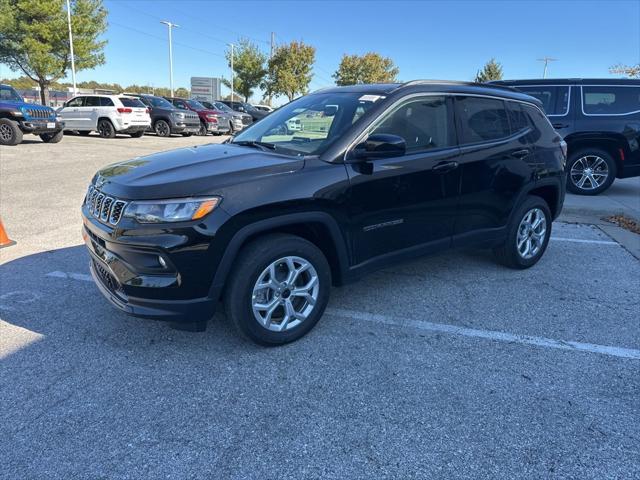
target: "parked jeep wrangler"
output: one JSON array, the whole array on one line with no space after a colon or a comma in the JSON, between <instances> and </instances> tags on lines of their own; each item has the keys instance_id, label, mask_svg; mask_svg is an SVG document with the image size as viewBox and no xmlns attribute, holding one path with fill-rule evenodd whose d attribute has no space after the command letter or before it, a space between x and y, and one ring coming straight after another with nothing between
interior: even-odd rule
<instances>
[{"instance_id":1,"label":"parked jeep wrangler","mask_svg":"<svg viewBox=\"0 0 640 480\"><path fill-rule=\"evenodd\" d=\"M553 220L560 214L564 200L566 144L549 123L538 100L508 88L471 84L418 81L405 84L364 85L331 88L297 99L244 130L226 144L198 146L141 157L104 168L94 176L82 207L83 235L90 254L90 268L98 288L119 310L136 316L169 320L182 329L203 329L222 298L228 317L241 334L260 344L276 345L296 340L311 330L323 314L332 285L342 285L370 271L413 257L454 247L474 245L493 249L499 262L521 270L537 263L547 248ZM303 116L315 121L302 130L283 134L290 119Z\"/></svg>"},{"instance_id":2,"label":"parked jeep wrangler","mask_svg":"<svg viewBox=\"0 0 640 480\"><path fill-rule=\"evenodd\" d=\"M544 79L540 80L517 80L492 82L499 85L511 86L540 100L553 126L564 138L568 145L568 159L567 166L568 178L567 189L572 193L584 195L596 195L608 189L616 178L640 177L640 80L618 79Z\"/></svg>"},{"instance_id":3,"label":"parked jeep wrangler","mask_svg":"<svg viewBox=\"0 0 640 480\"><path fill-rule=\"evenodd\" d=\"M16 145L22 142L24 134L30 134L39 135L42 140L47 143L59 143L63 137L64 122L59 121L53 108L25 102L15 89L8 85L0 84L0 145Z\"/></svg>"}]
</instances>

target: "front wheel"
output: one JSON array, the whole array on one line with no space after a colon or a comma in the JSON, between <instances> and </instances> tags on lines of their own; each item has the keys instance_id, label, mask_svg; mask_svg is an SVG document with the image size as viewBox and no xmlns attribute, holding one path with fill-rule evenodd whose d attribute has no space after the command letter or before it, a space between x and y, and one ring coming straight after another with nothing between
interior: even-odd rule
<instances>
[{"instance_id":1,"label":"front wheel","mask_svg":"<svg viewBox=\"0 0 640 480\"><path fill-rule=\"evenodd\" d=\"M157 135L157 136L164 137L169 137L171 134L171 130L170 126L168 122L164 120L159 120L155 122L154 126L154 130Z\"/></svg>"},{"instance_id":2,"label":"front wheel","mask_svg":"<svg viewBox=\"0 0 640 480\"><path fill-rule=\"evenodd\" d=\"M516 269L525 269L537 264L547 248L551 232L552 217L548 206L545 200L536 196L528 196L513 214L510 223L507 228L507 235L505 243L493 251L498 262L508 267Z\"/></svg>"},{"instance_id":3,"label":"front wheel","mask_svg":"<svg viewBox=\"0 0 640 480\"><path fill-rule=\"evenodd\" d=\"M3 118L0 121L0 145L14 146L20 144L23 138L23 134L19 127L17 123L9 119Z\"/></svg>"},{"instance_id":4,"label":"front wheel","mask_svg":"<svg viewBox=\"0 0 640 480\"><path fill-rule=\"evenodd\" d=\"M60 131L52 133L44 133L40 135L41 140L46 143L59 143L62 139L64 135L64 131L60 129Z\"/></svg>"},{"instance_id":5,"label":"front wheel","mask_svg":"<svg viewBox=\"0 0 640 480\"><path fill-rule=\"evenodd\" d=\"M602 150L594 149L586 149L575 152L570 156L567 167L568 171L567 188L571 193L582 195L596 195L603 192L610 187L615 178L617 168L615 162L609 153Z\"/></svg>"},{"instance_id":6,"label":"front wheel","mask_svg":"<svg viewBox=\"0 0 640 480\"><path fill-rule=\"evenodd\" d=\"M297 340L309 332L315 325L322 315L328 302L331 280L330 268L324 254L312 243L297 236L281 234L273 234L256 239L241 250L226 288L224 300L227 316L242 335L259 344L266 345L280 345Z\"/></svg>"}]
</instances>

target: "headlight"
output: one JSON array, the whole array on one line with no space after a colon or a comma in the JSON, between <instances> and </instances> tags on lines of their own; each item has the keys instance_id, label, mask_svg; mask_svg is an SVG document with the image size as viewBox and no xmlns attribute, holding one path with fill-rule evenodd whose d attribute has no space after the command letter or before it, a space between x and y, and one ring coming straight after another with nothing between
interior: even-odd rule
<instances>
[{"instance_id":1,"label":"headlight","mask_svg":"<svg viewBox=\"0 0 640 480\"><path fill-rule=\"evenodd\" d=\"M10 114L14 116L23 116L23 113L21 111L17 110L15 111L11 111Z\"/></svg>"},{"instance_id":2,"label":"headlight","mask_svg":"<svg viewBox=\"0 0 640 480\"><path fill-rule=\"evenodd\" d=\"M177 222L195 220L203 218L217 207L221 200L221 197L210 197L206 198L194 198L167 200L147 201L131 202L126 208L124 216L135 220L140 223L154 223Z\"/></svg>"},{"instance_id":3,"label":"headlight","mask_svg":"<svg viewBox=\"0 0 640 480\"><path fill-rule=\"evenodd\" d=\"M217 119L217 115L213 114L208 114L207 113L206 118L213 119Z\"/></svg>"},{"instance_id":4,"label":"headlight","mask_svg":"<svg viewBox=\"0 0 640 480\"><path fill-rule=\"evenodd\" d=\"M176 118L180 119L184 119L185 118L185 114L180 112L174 112L173 114Z\"/></svg>"}]
</instances>

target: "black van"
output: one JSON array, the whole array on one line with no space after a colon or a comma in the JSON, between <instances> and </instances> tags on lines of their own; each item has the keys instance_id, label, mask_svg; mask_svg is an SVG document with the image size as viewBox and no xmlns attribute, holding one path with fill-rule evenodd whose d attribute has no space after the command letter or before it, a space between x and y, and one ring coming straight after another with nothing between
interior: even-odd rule
<instances>
[{"instance_id":1,"label":"black van","mask_svg":"<svg viewBox=\"0 0 640 480\"><path fill-rule=\"evenodd\" d=\"M640 80L622 79L544 79L540 80L516 80L491 82L500 85L511 86L540 100L553 126L564 138L568 145L567 188L570 192L585 195L596 195L607 189L615 179L640 176Z\"/></svg>"}]
</instances>

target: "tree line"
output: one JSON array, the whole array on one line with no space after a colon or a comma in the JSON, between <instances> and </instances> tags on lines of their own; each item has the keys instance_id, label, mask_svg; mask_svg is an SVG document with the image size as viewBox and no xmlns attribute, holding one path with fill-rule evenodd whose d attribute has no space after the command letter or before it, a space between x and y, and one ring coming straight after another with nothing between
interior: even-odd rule
<instances>
[{"instance_id":1,"label":"tree line","mask_svg":"<svg viewBox=\"0 0 640 480\"><path fill-rule=\"evenodd\" d=\"M22 72L25 76L6 82L15 85L39 85L42 104L48 104L48 89L70 86L59 81L66 76L71 66L70 49L67 26L66 0L0 0L0 63L8 65L11 70ZM268 102L275 96L284 96L291 100L308 92L313 75L316 49L300 40L277 46L269 56L248 39L240 38L233 51L233 90L246 101L260 88ZM101 0L71 0L71 18L74 41L74 55L76 71L91 69L105 63L104 47L107 41L101 39L107 28L107 11ZM386 83L398 81L399 69L391 59L373 51L362 55L344 54L332 77L338 86L368 83ZM136 85L102 84L95 82L80 82L79 88L102 88L118 92L129 91L154 93L158 95L170 95L169 88ZM483 82L503 79L502 64L491 58L476 75L475 82ZM640 65L615 65L609 72L640 79ZM174 91L177 96L189 96L190 92L184 87ZM229 67L232 62L230 49L225 54ZM231 80L227 78L222 81L231 88Z\"/></svg>"}]
</instances>

